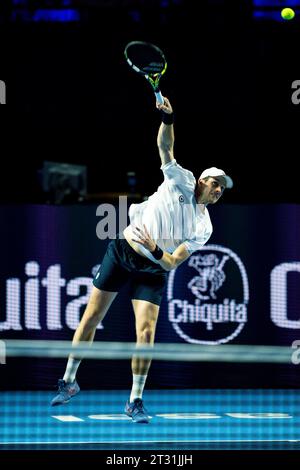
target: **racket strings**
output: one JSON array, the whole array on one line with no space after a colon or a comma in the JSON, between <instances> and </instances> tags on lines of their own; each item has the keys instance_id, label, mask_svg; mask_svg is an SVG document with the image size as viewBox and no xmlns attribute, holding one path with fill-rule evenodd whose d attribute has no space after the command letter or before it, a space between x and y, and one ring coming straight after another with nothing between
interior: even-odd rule
<instances>
[{"instance_id":1,"label":"racket strings","mask_svg":"<svg viewBox=\"0 0 300 470\"><path fill-rule=\"evenodd\" d=\"M160 80L167 68L167 63L163 52L156 46L152 44L140 41L134 41L129 43L128 43L124 51L127 62L135 71L143 75L147 80L156 94L160 94L159 86ZM158 99L163 102L162 96Z\"/></svg>"}]
</instances>

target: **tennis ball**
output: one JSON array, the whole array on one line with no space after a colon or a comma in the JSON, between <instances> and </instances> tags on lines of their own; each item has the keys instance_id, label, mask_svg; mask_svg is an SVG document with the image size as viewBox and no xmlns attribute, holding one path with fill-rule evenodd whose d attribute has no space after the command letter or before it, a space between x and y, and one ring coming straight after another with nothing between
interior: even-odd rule
<instances>
[{"instance_id":1,"label":"tennis ball","mask_svg":"<svg viewBox=\"0 0 300 470\"><path fill-rule=\"evenodd\" d=\"M295 17L295 13L293 9L289 8L284 8L283 10L282 8L281 14L282 18L286 20L290 20L294 18Z\"/></svg>"}]
</instances>

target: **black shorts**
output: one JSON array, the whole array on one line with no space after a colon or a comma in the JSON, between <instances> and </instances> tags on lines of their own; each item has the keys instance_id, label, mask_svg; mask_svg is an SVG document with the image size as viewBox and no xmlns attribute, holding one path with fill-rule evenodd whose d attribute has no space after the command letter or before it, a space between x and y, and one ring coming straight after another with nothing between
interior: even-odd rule
<instances>
[{"instance_id":1,"label":"black shorts","mask_svg":"<svg viewBox=\"0 0 300 470\"><path fill-rule=\"evenodd\" d=\"M108 246L101 265L93 280L93 285L99 289L112 292L118 292L129 281L129 286L130 298L133 299L145 300L160 306L168 274L160 265L136 253L126 240L118 237L111 241Z\"/></svg>"}]
</instances>

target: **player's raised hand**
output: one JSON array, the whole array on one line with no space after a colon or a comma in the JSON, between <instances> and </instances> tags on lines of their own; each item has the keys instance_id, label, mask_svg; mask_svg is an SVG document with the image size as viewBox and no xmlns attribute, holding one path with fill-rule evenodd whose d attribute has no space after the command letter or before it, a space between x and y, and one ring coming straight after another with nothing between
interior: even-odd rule
<instances>
[{"instance_id":1,"label":"player's raised hand","mask_svg":"<svg viewBox=\"0 0 300 470\"><path fill-rule=\"evenodd\" d=\"M164 97L163 96L164 102L165 103L161 104L157 101L156 102L156 106L158 109L163 111L168 114L172 114L173 112L173 111L172 107L168 98Z\"/></svg>"}]
</instances>

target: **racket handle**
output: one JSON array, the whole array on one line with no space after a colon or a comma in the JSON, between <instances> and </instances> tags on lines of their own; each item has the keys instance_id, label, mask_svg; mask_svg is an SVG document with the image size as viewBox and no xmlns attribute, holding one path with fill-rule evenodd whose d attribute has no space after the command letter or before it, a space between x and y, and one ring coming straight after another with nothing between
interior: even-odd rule
<instances>
[{"instance_id":1,"label":"racket handle","mask_svg":"<svg viewBox=\"0 0 300 470\"><path fill-rule=\"evenodd\" d=\"M160 91L156 92L155 93L156 99L159 104L164 104L164 100L162 95Z\"/></svg>"}]
</instances>

